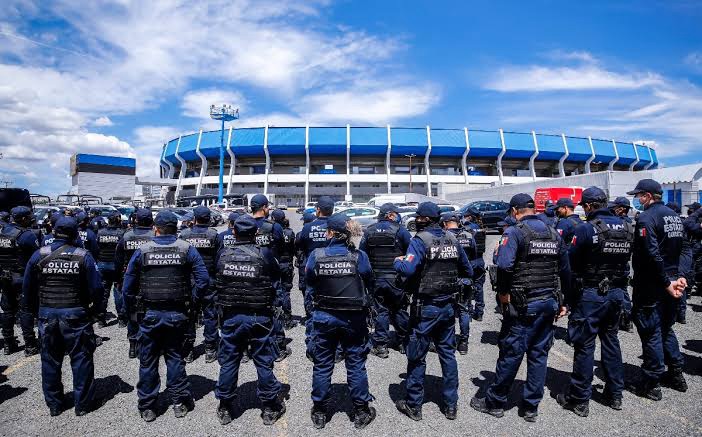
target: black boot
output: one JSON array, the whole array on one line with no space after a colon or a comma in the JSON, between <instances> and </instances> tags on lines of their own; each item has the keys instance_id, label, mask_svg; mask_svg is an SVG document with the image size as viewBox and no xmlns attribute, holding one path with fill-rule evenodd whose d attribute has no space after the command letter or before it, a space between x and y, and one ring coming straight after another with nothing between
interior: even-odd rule
<instances>
[{"instance_id":1,"label":"black boot","mask_svg":"<svg viewBox=\"0 0 702 437\"><path fill-rule=\"evenodd\" d=\"M356 429L363 429L374 420L376 416L376 412L375 408L369 406L367 402L363 405L354 406L354 425Z\"/></svg>"},{"instance_id":2,"label":"black boot","mask_svg":"<svg viewBox=\"0 0 702 437\"><path fill-rule=\"evenodd\" d=\"M39 346L36 338L31 338L33 339L25 339L25 346L24 353L26 357L29 357L35 355L39 353Z\"/></svg>"},{"instance_id":3,"label":"black boot","mask_svg":"<svg viewBox=\"0 0 702 437\"><path fill-rule=\"evenodd\" d=\"M183 353L184 361L187 363L191 363L195 360L194 353L194 343L190 341L186 341L183 346Z\"/></svg>"},{"instance_id":4,"label":"black boot","mask_svg":"<svg viewBox=\"0 0 702 437\"><path fill-rule=\"evenodd\" d=\"M217 358L217 345L215 344L206 344L205 347L205 362L208 363L214 362Z\"/></svg>"},{"instance_id":5,"label":"black boot","mask_svg":"<svg viewBox=\"0 0 702 437\"><path fill-rule=\"evenodd\" d=\"M138 344L136 340L129 340L129 359L133 359L137 357L138 351Z\"/></svg>"},{"instance_id":6,"label":"black boot","mask_svg":"<svg viewBox=\"0 0 702 437\"><path fill-rule=\"evenodd\" d=\"M371 354L376 356L379 358L385 359L389 357L389 353L388 349L386 345L377 345L372 348L370 352Z\"/></svg>"},{"instance_id":7,"label":"black boot","mask_svg":"<svg viewBox=\"0 0 702 437\"><path fill-rule=\"evenodd\" d=\"M660 401L662 398L662 393L660 385L658 382L652 381L647 379L639 383L636 389L636 393L638 396L647 398L654 401Z\"/></svg>"},{"instance_id":8,"label":"black boot","mask_svg":"<svg viewBox=\"0 0 702 437\"><path fill-rule=\"evenodd\" d=\"M457 348L458 352L462 355L466 355L468 351L468 337L466 336L459 336L457 344Z\"/></svg>"},{"instance_id":9,"label":"black boot","mask_svg":"<svg viewBox=\"0 0 702 437\"><path fill-rule=\"evenodd\" d=\"M417 408L414 408L408 405L407 401L403 399L404 400L398 400L395 405L398 410L410 418L415 421L422 421L422 412L421 407Z\"/></svg>"},{"instance_id":10,"label":"black boot","mask_svg":"<svg viewBox=\"0 0 702 437\"><path fill-rule=\"evenodd\" d=\"M232 404L228 402L220 401L217 411L217 417L221 425L226 425L232 422L233 408Z\"/></svg>"},{"instance_id":11,"label":"black boot","mask_svg":"<svg viewBox=\"0 0 702 437\"><path fill-rule=\"evenodd\" d=\"M272 425L281 417L285 414L286 410L285 404L282 402L277 402L272 404L264 406L262 410L261 417L263 421L264 425Z\"/></svg>"},{"instance_id":12,"label":"black boot","mask_svg":"<svg viewBox=\"0 0 702 437\"><path fill-rule=\"evenodd\" d=\"M565 394L558 394L556 398L558 404L562 406L564 409L572 411L577 415L581 417L587 417L589 414L589 402L577 403L570 401Z\"/></svg>"},{"instance_id":13,"label":"black boot","mask_svg":"<svg viewBox=\"0 0 702 437\"><path fill-rule=\"evenodd\" d=\"M327 422L327 415L326 410L321 404L315 403L311 411L311 418L313 425L316 429L323 429Z\"/></svg>"},{"instance_id":14,"label":"black boot","mask_svg":"<svg viewBox=\"0 0 702 437\"><path fill-rule=\"evenodd\" d=\"M7 336L9 337L5 337L4 346L3 350L5 355L10 355L18 351L19 351L19 346L16 338L15 337L11 337Z\"/></svg>"},{"instance_id":15,"label":"black boot","mask_svg":"<svg viewBox=\"0 0 702 437\"><path fill-rule=\"evenodd\" d=\"M689 389L685 379L681 368L677 367L671 367L664 375L662 379L661 378L661 383L666 386L680 392L685 392Z\"/></svg>"}]
</instances>

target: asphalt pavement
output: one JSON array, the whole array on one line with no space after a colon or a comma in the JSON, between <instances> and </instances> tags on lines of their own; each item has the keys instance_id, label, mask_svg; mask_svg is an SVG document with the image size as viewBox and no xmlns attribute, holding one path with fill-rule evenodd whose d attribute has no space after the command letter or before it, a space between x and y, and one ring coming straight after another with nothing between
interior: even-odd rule
<instances>
[{"instance_id":1,"label":"asphalt pavement","mask_svg":"<svg viewBox=\"0 0 702 437\"><path fill-rule=\"evenodd\" d=\"M50 417L42 395L39 356L25 358L21 352L8 356L0 355L0 435L24 436L29 435L53 436L58 435L122 436L130 435L169 436L179 435L200 436L209 435L266 436L351 435L395 436L402 435L483 435L492 436L533 435L548 436L581 435L702 435L702 299L695 295L689 304L686 325L676 325L675 329L686 361L685 372L689 387L688 393L679 393L664 387L662 401L655 402L640 398L629 391L625 391L623 411L615 411L601 404L597 394L590 404L590 417L582 418L562 409L555 401L555 396L565 390L572 367L572 350L564 341L566 319L557 323L557 338L550 354L545 393L536 423L528 423L518 416L518 404L526 371L522 365L504 417L499 419L476 412L469 405L469 400L493 378L498 351L496 346L501 316L494 312L494 297L487 282L485 292L486 310L483 322L472 322L469 351L465 356L457 355L460 379L458 419L448 421L440 412L441 372L437 356L432 352L427 358L426 394L422 422L412 421L394 409L394 401L404 396L405 357L393 350L387 360L369 356L367 364L370 385L378 415L376 420L363 431L355 430L347 415L351 411L343 362L336 365L333 382L335 414L324 430L315 430L310 422L312 364L304 356L304 327L298 326L288 332L293 355L275 366L275 374L289 390L286 415L273 426L264 426L260 418L260 406L256 398L256 373L253 363L242 364L239 381L238 416L227 426L220 426L215 414L218 402L213 395L219 368L217 362L206 364L203 355L187 367L196 405L186 418L176 419L168 405L167 395L161 395L161 415L152 423L142 422L137 409L138 360L127 359L128 345L125 329L119 329L114 319L106 328L95 330L105 340L95 353L96 395L107 400L103 406L86 416L76 417L71 409L56 417ZM620 331L627 383L635 381L639 375L641 347L638 335ZM293 312L298 317L303 314L301 293L295 287L292 292ZM67 358L63 366L65 392L71 397L72 385L70 366ZM598 368L593 384L597 393L603 389L602 373ZM298 215L288 210L294 230L302 228ZM488 239L488 248L494 247L498 237L492 234ZM165 389L165 366L161 363L162 393ZM202 340L202 329L198 330L198 345Z\"/></svg>"}]
</instances>

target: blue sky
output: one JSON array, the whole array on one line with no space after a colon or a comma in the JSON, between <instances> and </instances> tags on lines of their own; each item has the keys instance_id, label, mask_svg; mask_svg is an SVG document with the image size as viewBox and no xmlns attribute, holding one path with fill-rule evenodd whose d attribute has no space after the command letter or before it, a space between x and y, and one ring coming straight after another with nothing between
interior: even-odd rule
<instances>
[{"instance_id":1,"label":"blue sky","mask_svg":"<svg viewBox=\"0 0 702 437\"><path fill-rule=\"evenodd\" d=\"M138 175L156 176L161 144L178 134L215 126L206 116L209 103L224 101L240 106L242 118L235 126L290 125L375 125L455 127L536 131L654 143L664 166L702 161L702 4L697 1L486 2L340 1L246 1L194 2L154 1L84 2L72 1L38 2L9 0L0 22L0 177L39 192L55 194L69 189L68 158L73 152L100 153L137 157Z\"/></svg>"}]
</instances>

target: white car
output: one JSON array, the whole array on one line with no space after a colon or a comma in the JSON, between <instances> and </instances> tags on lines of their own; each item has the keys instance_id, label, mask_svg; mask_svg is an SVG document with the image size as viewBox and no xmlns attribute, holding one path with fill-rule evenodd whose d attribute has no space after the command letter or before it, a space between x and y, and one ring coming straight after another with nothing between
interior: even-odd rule
<instances>
[{"instance_id":1,"label":"white car","mask_svg":"<svg viewBox=\"0 0 702 437\"><path fill-rule=\"evenodd\" d=\"M348 217L357 222L361 225L363 229L372 224L376 222L379 214L379 210L375 208L369 207L354 207L348 208L339 208L338 211L335 207L335 212L342 212L348 216Z\"/></svg>"}]
</instances>

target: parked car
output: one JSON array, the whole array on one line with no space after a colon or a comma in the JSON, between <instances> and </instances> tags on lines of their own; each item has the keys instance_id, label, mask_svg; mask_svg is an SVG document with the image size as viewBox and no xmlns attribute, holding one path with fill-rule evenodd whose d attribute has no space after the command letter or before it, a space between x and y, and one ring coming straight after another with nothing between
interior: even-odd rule
<instances>
[{"instance_id":1,"label":"parked car","mask_svg":"<svg viewBox=\"0 0 702 437\"><path fill-rule=\"evenodd\" d=\"M306 212L311 208L313 213L317 202L308 202L303 206L299 207L296 211L298 214L302 214Z\"/></svg>"},{"instance_id":2,"label":"parked car","mask_svg":"<svg viewBox=\"0 0 702 437\"><path fill-rule=\"evenodd\" d=\"M401 214L402 218L402 222L408 230L412 232L416 232L416 226L415 222L416 216L416 208L414 208L414 212L409 213L405 215ZM455 205L440 204L439 207L440 213L442 214L453 211L457 211L459 208Z\"/></svg>"},{"instance_id":3,"label":"parked car","mask_svg":"<svg viewBox=\"0 0 702 437\"><path fill-rule=\"evenodd\" d=\"M470 209L477 213L484 228L491 230L503 230L497 223L505 219L509 212L510 208L508 203L500 201L475 201L466 205L458 211L461 215L465 215L466 211Z\"/></svg>"},{"instance_id":4,"label":"parked car","mask_svg":"<svg viewBox=\"0 0 702 437\"><path fill-rule=\"evenodd\" d=\"M280 204L276 205L276 209L286 210L288 209L288 205L284 203L278 203Z\"/></svg>"},{"instance_id":5,"label":"parked car","mask_svg":"<svg viewBox=\"0 0 702 437\"><path fill-rule=\"evenodd\" d=\"M336 212L342 212L352 219L360 224L364 230L368 226L372 224L377 222L377 218L379 213L378 209L370 207L353 207L349 208L343 208Z\"/></svg>"}]
</instances>

